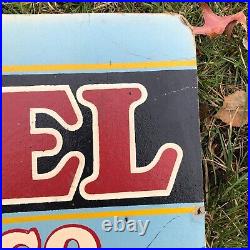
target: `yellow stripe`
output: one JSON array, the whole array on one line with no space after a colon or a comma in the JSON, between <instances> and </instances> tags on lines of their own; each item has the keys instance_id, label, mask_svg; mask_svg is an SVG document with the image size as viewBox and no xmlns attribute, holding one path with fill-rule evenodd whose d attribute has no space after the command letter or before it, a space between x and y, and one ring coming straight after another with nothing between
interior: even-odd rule
<instances>
[{"instance_id":1,"label":"yellow stripe","mask_svg":"<svg viewBox=\"0 0 250 250\"><path fill-rule=\"evenodd\" d=\"M78 71L83 70L81 71L92 70L111 70L134 69L139 69L156 68L173 67L192 66L196 66L196 60L176 60L174 61L166 61L144 62L138 62L116 63L93 64L65 64L31 65L17 65L3 66L2 69L3 73L24 72L29 72L62 71Z\"/></svg>"},{"instance_id":2,"label":"yellow stripe","mask_svg":"<svg viewBox=\"0 0 250 250\"><path fill-rule=\"evenodd\" d=\"M121 216L145 216L149 215L151 216L155 215L174 214L183 214L196 213L198 208L194 207L181 207L179 208L157 208L153 209L131 210L109 211L97 212L85 213L63 214L52 214L44 215L30 216L26 216L10 217L2 218L2 223L5 224L19 223L44 221L59 220L67 220L72 219L70 220L79 219L92 219L108 217Z\"/></svg>"}]
</instances>

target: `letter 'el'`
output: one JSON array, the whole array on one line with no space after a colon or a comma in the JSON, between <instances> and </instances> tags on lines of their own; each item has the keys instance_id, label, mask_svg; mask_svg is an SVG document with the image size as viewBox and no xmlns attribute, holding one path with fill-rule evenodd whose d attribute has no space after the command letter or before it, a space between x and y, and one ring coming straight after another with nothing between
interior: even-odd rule
<instances>
[{"instance_id":1,"label":"letter 'el'","mask_svg":"<svg viewBox=\"0 0 250 250\"><path fill-rule=\"evenodd\" d=\"M84 168L85 159L82 153L74 150L65 154L54 169L46 173L38 173L37 161L39 157L52 157L60 152L63 142L62 135L56 130L52 128L36 128L36 114L44 113L54 118L66 130L74 131L80 128L82 124L82 115L69 86L31 86L29 87L3 87L3 168L2 172L3 180L3 204L35 203L72 200ZM134 118L135 108L147 99L147 91L141 84L107 84L85 85L77 90L78 101L91 109L93 117L93 174L81 182L79 189L83 198L91 200L161 196L165 196L170 194L182 157L182 149L174 143L167 143L162 145L149 165L142 167L136 167L135 123Z\"/></svg>"}]
</instances>

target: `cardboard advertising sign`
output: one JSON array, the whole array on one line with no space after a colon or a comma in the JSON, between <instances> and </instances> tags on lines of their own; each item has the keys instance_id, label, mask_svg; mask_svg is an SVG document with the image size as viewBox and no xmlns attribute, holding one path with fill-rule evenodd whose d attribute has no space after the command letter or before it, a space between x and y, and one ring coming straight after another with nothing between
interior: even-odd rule
<instances>
[{"instance_id":1,"label":"cardboard advertising sign","mask_svg":"<svg viewBox=\"0 0 250 250\"><path fill-rule=\"evenodd\" d=\"M200 137L199 130L195 43L192 33L180 16L167 14L68 14L64 15L3 15L3 62L2 115L3 123L2 180L3 226L2 237L3 247L61 248L108 247L205 247Z\"/></svg>"}]
</instances>

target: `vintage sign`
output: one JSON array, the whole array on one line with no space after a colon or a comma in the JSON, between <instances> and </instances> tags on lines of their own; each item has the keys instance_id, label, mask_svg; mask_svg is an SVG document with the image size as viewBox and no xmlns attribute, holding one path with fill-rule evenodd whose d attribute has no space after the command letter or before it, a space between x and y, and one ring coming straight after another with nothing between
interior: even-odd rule
<instances>
[{"instance_id":1,"label":"vintage sign","mask_svg":"<svg viewBox=\"0 0 250 250\"><path fill-rule=\"evenodd\" d=\"M25 247L33 248L136 247L205 247L200 138L199 133L198 108L195 44L191 30L182 20L181 16L164 14L77 14L73 15L3 15L3 43L2 134L2 192L3 216L2 243L4 248Z\"/></svg>"}]
</instances>

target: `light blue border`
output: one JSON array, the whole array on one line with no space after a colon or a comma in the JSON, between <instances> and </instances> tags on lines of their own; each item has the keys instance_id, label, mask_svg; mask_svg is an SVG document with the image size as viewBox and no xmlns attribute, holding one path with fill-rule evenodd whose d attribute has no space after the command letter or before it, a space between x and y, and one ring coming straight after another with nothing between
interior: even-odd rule
<instances>
[{"instance_id":1,"label":"light blue border","mask_svg":"<svg viewBox=\"0 0 250 250\"><path fill-rule=\"evenodd\" d=\"M161 14L68 14L52 15L43 14L41 15L3 15L3 66L13 65L70 64L91 64L139 62L151 62L179 60L196 60L195 40L189 27L183 23L181 19L178 15ZM130 71L163 70L168 68L162 68L153 69L141 69L109 70L109 72L114 71ZM106 70L87 71L66 71L67 73L78 72L106 72ZM192 69L197 67L189 66L170 68L171 69ZM64 73L59 71L47 72L48 73ZM34 72L37 74L43 72Z\"/></svg>"},{"instance_id":2,"label":"light blue border","mask_svg":"<svg viewBox=\"0 0 250 250\"><path fill-rule=\"evenodd\" d=\"M205 243L204 234L205 236L204 214L197 215L191 214L170 214L168 215L129 216L127 219L141 220L144 224L149 219L149 225L145 235L141 236L136 232L114 232L114 229L110 232L106 232L102 230L102 222L108 219L112 222L114 221L114 217L108 218L87 219L81 220L68 220L36 222L26 223L22 223L3 225L3 230L6 231L15 228L29 229L34 227L38 229L42 240L43 245L50 232L63 225L68 224L80 224L86 226L95 231L101 242L101 247L116 248L124 247L129 248L138 248L147 247L151 248L155 247L160 248L164 247L173 248L184 247L201 248L205 248ZM101 211L122 210L139 209L173 207L200 207L205 205L202 203L171 204L134 206L129 206L98 208L87 208L71 210L61 210L59 214L73 212L73 213ZM59 212L59 211L43 211L39 212L31 212L19 213L23 216L45 214L54 214ZM3 217L17 216L17 214L4 214ZM119 219L125 221L125 217L119 217ZM74 247L73 243L70 247Z\"/></svg>"}]
</instances>

